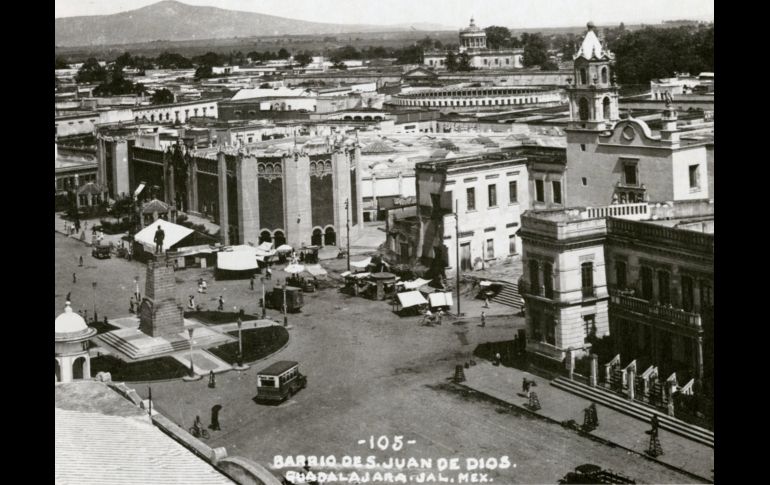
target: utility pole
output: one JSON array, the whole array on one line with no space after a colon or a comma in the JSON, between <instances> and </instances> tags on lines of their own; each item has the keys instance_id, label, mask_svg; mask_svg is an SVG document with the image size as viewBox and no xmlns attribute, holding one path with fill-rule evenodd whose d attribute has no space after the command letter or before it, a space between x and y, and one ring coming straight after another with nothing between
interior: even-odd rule
<instances>
[{"instance_id":1,"label":"utility pole","mask_svg":"<svg viewBox=\"0 0 770 485\"><path fill-rule=\"evenodd\" d=\"M349 199L346 199L345 203L346 215L346 222L347 236L346 241L347 249L346 254L347 252L347 271L350 271L350 227L349 204Z\"/></svg>"},{"instance_id":2,"label":"utility pole","mask_svg":"<svg viewBox=\"0 0 770 485\"><path fill-rule=\"evenodd\" d=\"M456 226L456 278L457 300L457 316L460 317L461 315L460 290L460 266L459 235L459 219L458 215L459 211L459 198L456 202L456 209L454 214Z\"/></svg>"}]
</instances>

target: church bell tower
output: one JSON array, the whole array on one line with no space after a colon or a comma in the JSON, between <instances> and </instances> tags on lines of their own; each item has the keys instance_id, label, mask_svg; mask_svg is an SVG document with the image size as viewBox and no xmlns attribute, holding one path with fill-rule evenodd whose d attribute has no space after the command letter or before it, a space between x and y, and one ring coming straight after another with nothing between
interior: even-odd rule
<instances>
[{"instance_id":1,"label":"church bell tower","mask_svg":"<svg viewBox=\"0 0 770 485\"><path fill-rule=\"evenodd\" d=\"M570 102L571 128L586 130L602 130L611 128L619 119L618 106L618 89L611 71L614 55L602 45L596 34L594 24L590 21L587 25L588 30L580 48L574 57L574 77L571 81L568 90Z\"/></svg>"}]
</instances>

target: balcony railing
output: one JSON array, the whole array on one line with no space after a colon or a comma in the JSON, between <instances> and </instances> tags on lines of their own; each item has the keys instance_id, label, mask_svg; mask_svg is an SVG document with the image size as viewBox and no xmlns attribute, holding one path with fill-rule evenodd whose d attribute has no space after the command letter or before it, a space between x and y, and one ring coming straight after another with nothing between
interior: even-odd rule
<instances>
[{"instance_id":1,"label":"balcony railing","mask_svg":"<svg viewBox=\"0 0 770 485\"><path fill-rule=\"evenodd\" d=\"M626 295L617 290L611 292L611 303L633 312L651 316L677 324L692 327L701 327L701 315L694 313L686 312L680 309L662 305L645 300Z\"/></svg>"},{"instance_id":2,"label":"balcony railing","mask_svg":"<svg viewBox=\"0 0 770 485\"><path fill-rule=\"evenodd\" d=\"M607 228L609 236L623 236L631 238L637 241L648 241L658 245L664 245L670 247L680 247L695 252L702 252L712 255L714 248L714 235L681 229L672 228L654 224L612 218L607 221Z\"/></svg>"},{"instance_id":3,"label":"balcony railing","mask_svg":"<svg viewBox=\"0 0 770 485\"><path fill-rule=\"evenodd\" d=\"M563 360L565 356L565 351L553 345L546 342L531 339L527 339L527 350L530 352L534 352L545 355L551 358L559 360Z\"/></svg>"},{"instance_id":4,"label":"balcony railing","mask_svg":"<svg viewBox=\"0 0 770 485\"><path fill-rule=\"evenodd\" d=\"M587 207L588 218L611 217L634 220L641 220L649 218L649 205L646 203L634 203L630 204L619 204L601 207Z\"/></svg>"}]
</instances>

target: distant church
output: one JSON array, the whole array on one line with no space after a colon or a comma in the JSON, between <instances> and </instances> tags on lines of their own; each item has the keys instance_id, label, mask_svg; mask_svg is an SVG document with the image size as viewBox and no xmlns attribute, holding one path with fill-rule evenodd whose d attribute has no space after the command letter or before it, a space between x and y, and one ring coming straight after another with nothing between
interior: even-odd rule
<instances>
[{"instance_id":1,"label":"distant church","mask_svg":"<svg viewBox=\"0 0 770 485\"><path fill-rule=\"evenodd\" d=\"M470 59L470 66L477 69L509 69L522 67L523 49L504 49L496 50L487 48L485 31L476 25L472 17L469 26L459 32L460 48L455 54L456 56L464 52L468 54ZM425 51L423 64L430 68L446 68L446 58L449 51L444 50Z\"/></svg>"}]
</instances>

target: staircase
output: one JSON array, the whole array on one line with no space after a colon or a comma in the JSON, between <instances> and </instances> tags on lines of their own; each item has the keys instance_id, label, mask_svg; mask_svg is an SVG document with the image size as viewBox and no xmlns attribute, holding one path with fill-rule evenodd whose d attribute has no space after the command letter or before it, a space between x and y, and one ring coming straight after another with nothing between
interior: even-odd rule
<instances>
[{"instance_id":1,"label":"staircase","mask_svg":"<svg viewBox=\"0 0 770 485\"><path fill-rule=\"evenodd\" d=\"M713 432L659 412L653 408L639 402L630 400L620 395L600 387L593 387L561 377L557 377L549 383L555 387L600 404L619 412L649 423L653 414L657 414L659 421L660 428L713 448L714 444L714 436ZM598 417L601 423L601 416Z\"/></svg>"},{"instance_id":2,"label":"staircase","mask_svg":"<svg viewBox=\"0 0 770 485\"><path fill-rule=\"evenodd\" d=\"M519 293L517 283L506 282L497 280L499 281L493 281L502 285L502 290L489 301L491 301L515 308L520 309L524 307L524 302Z\"/></svg>"}]
</instances>

